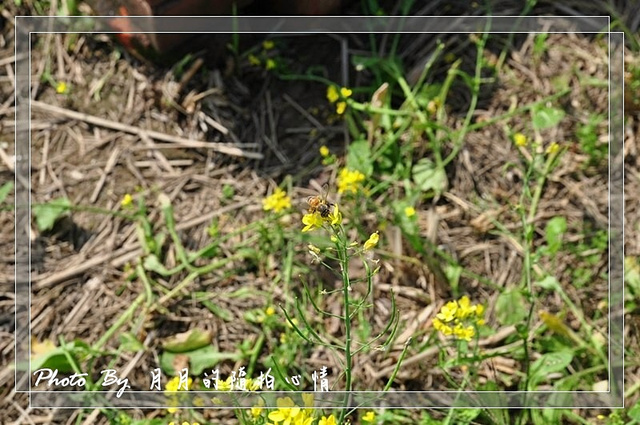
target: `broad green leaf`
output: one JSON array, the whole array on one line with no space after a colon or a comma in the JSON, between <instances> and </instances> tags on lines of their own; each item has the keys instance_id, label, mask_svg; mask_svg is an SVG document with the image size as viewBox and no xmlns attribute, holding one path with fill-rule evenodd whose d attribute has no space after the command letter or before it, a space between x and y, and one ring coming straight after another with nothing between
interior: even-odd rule
<instances>
[{"instance_id":1,"label":"broad green leaf","mask_svg":"<svg viewBox=\"0 0 640 425\"><path fill-rule=\"evenodd\" d=\"M534 284L544 289L555 291L559 289L560 289L560 285L558 281L555 277L551 276L546 276L545 278L539 281L534 282Z\"/></svg>"},{"instance_id":2,"label":"broad green leaf","mask_svg":"<svg viewBox=\"0 0 640 425\"><path fill-rule=\"evenodd\" d=\"M627 256L624 261L625 268L624 275L625 273L624 280L626 284L627 284L631 291L630 292L637 297L640 296L640 265L638 262L637 257Z\"/></svg>"},{"instance_id":3,"label":"broad green leaf","mask_svg":"<svg viewBox=\"0 0 640 425\"><path fill-rule=\"evenodd\" d=\"M371 176L373 169L373 163L371 157L371 151L368 142L364 140L358 140L349 145L346 162L347 168L359 171L367 177Z\"/></svg>"},{"instance_id":4,"label":"broad green leaf","mask_svg":"<svg viewBox=\"0 0 640 425\"><path fill-rule=\"evenodd\" d=\"M1 187L0 188L0 203L4 202L4 201L13 188L13 182L7 182Z\"/></svg>"},{"instance_id":5,"label":"broad green leaf","mask_svg":"<svg viewBox=\"0 0 640 425\"><path fill-rule=\"evenodd\" d=\"M504 325L513 325L519 323L525 319L528 313L528 302L519 290L515 289L511 289L504 292L499 295L496 304L496 318Z\"/></svg>"},{"instance_id":6,"label":"broad green leaf","mask_svg":"<svg viewBox=\"0 0 640 425\"><path fill-rule=\"evenodd\" d=\"M532 121L534 129L539 130L554 127L558 125L565 115L564 111L560 109L551 107L539 107L534 112Z\"/></svg>"},{"instance_id":7,"label":"broad green leaf","mask_svg":"<svg viewBox=\"0 0 640 425\"><path fill-rule=\"evenodd\" d=\"M529 390L535 390L538 384L539 383L547 379L550 374L564 371L569 365L573 359L573 352L566 350L558 352L544 354L531 365L529 381Z\"/></svg>"},{"instance_id":8,"label":"broad green leaf","mask_svg":"<svg viewBox=\"0 0 640 425\"><path fill-rule=\"evenodd\" d=\"M554 254L558 252L562 245L562 235L566 232L567 228L567 223L565 217L553 217L547 224L545 228L545 238L548 246L549 254Z\"/></svg>"},{"instance_id":9,"label":"broad green leaf","mask_svg":"<svg viewBox=\"0 0 640 425\"><path fill-rule=\"evenodd\" d=\"M119 336L120 346L124 351L129 352L136 352L145 350L144 346L133 334L129 332L125 332Z\"/></svg>"},{"instance_id":10,"label":"broad green leaf","mask_svg":"<svg viewBox=\"0 0 640 425\"><path fill-rule=\"evenodd\" d=\"M187 356L189 360L189 373L193 375L202 375L206 369L213 368L217 365L226 360L231 360L236 362L241 360L242 356L237 353L221 353L215 350L214 346L209 345L192 351L181 353L172 353L165 350L160 357L160 364L162 369L167 375L176 376L177 372L174 366L177 356Z\"/></svg>"},{"instance_id":11,"label":"broad green leaf","mask_svg":"<svg viewBox=\"0 0 640 425\"><path fill-rule=\"evenodd\" d=\"M630 418L638 422L640 422L640 402L639 400L636 404L629 409L628 414L629 418Z\"/></svg>"},{"instance_id":12,"label":"broad green leaf","mask_svg":"<svg viewBox=\"0 0 640 425\"><path fill-rule=\"evenodd\" d=\"M33 206L33 213L35 217L38 228L41 232L52 229L57 219L59 219L64 213L70 209L71 205L70 201L65 197L53 200L48 203Z\"/></svg>"},{"instance_id":13,"label":"broad green leaf","mask_svg":"<svg viewBox=\"0 0 640 425\"><path fill-rule=\"evenodd\" d=\"M176 353L180 353L194 350L210 344L212 339L212 336L210 332L202 330L198 328L195 328L190 331L178 334L168 338L163 344L163 348L167 351Z\"/></svg>"},{"instance_id":14,"label":"broad green leaf","mask_svg":"<svg viewBox=\"0 0 640 425\"><path fill-rule=\"evenodd\" d=\"M445 171L442 167L438 167L434 162L427 158L421 158L414 166L412 172L413 181L421 191L426 192L433 190L436 195L439 195L445 191L449 185Z\"/></svg>"}]
</instances>

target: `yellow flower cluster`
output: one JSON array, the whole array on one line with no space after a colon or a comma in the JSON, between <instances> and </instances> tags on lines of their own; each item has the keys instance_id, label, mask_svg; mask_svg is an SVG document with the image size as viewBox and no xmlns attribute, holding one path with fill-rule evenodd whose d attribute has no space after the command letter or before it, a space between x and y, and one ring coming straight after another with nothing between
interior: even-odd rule
<instances>
[{"instance_id":1,"label":"yellow flower cluster","mask_svg":"<svg viewBox=\"0 0 640 425\"><path fill-rule=\"evenodd\" d=\"M182 391L188 390L191 386L193 382L193 380L190 376L187 380L187 386L186 390L183 386L180 386L180 378L176 376L167 382L165 389L165 391L169 392Z\"/></svg>"},{"instance_id":2,"label":"yellow flower cluster","mask_svg":"<svg viewBox=\"0 0 640 425\"><path fill-rule=\"evenodd\" d=\"M336 107L336 113L341 116L345 111L347 106L346 99L352 95L352 90L345 87L343 87L338 90L337 86L331 85L327 88L326 96L330 103L335 103Z\"/></svg>"},{"instance_id":3,"label":"yellow flower cluster","mask_svg":"<svg viewBox=\"0 0 640 425\"><path fill-rule=\"evenodd\" d=\"M337 180L338 192L341 194L345 192L357 193L359 190L363 181L365 180L365 175L357 170L350 170L346 168L343 168L338 175Z\"/></svg>"},{"instance_id":4,"label":"yellow flower cluster","mask_svg":"<svg viewBox=\"0 0 640 425\"><path fill-rule=\"evenodd\" d=\"M306 408L297 407L290 397L282 398L278 398L276 402L277 402L278 409L268 414L269 421L266 425L311 425L314 419L313 410L308 407L313 407L313 394L304 394L302 395ZM332 424L330 422L325 422L326 425ZM335 425L335 418L333 418L333 422ZM323 424L323 422L318 423Z\"/></svg>"},{"instance_id":5,"label":"yellow flower cluster","mask_svg":"<svg viewBox=\"0 0 640 425\"><path fill-rule=\"evenodd\" d=\"M334 204L333 209L325 218L317 211L310 213L305 214L302 218L302 222L305 225L301 232L307 232L322 227L324 223L329 223L333 226L340 225L342 222L342 215L337 204Z\"/></svg>"},{"instance_id":6,"label":"yellow flower cluster","mask_svg":"<svg viewBox=\"0 0 640 425\"><path fill-rule=\"evenodd\" d=\"M180 385L180 379L177 375L167 382L165 388L165 392L187 391L192 386L193 380L190 376L187 380L187 389ZM178 409L174 407L170 407L166 410L170 413L176 413ZM176 400L170 397L169 404L175 404Z\"/></svg>"},{"instance_id":7,"label":"yellow flower cluster","mask_svg":"<svg viewBox=\"0 0 640 425\"><path fill-rule=\"evenodd\" d=\"M469 341L475 336L475 332L476 326L482 326L485 322L483 318L484 310L484 306L480 304L472 305L468 297L464 296L457 301L451 301L444 305L433 321L433 327L447 337L452 335L458 339Z\"/></svg>"},{"instance_id":8,"label":"yellow flower cluster","mask_svg":"<svg viewBox=\"0 0 640 425\"><path fill-rule=\"evenodd\" d=\"M280 188L276 188L273 194L267 197L262 200L264 210L268 211L272 210L277 213L283 210L287 209L291 207L291 201L289 196L287 196L286 192Z\"/></svg>"}]
</instances>

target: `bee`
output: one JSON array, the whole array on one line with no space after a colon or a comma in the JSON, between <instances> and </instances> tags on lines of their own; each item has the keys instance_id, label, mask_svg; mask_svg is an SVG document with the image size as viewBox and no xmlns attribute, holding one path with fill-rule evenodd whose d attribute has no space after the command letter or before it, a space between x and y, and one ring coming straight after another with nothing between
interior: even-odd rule
<instances>
[{"instance_id":1,"label":"bee","mask_svg":"<svg viewBox=\"0 0 640 425\"><path fill-rule=\"evenodd\" d=\"M327 201L328 184L323 185L324 190L322 195L311 196L307 198L307 202L309 206L308 212L311 214L318 212L322 218L327 218L330 214L334 206L334 204Z\"/></svg>"}]
</instances>

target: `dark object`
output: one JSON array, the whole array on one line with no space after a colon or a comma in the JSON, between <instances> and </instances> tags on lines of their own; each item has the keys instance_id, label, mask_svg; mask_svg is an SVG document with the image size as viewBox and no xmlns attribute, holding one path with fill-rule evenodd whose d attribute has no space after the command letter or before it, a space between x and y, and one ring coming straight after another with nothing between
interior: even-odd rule
<instances>
[{"instance_id":1,"label":"dark object","mask_svg":"<svg viewBox=\"0 0 640 425\"><path fill-rule=\"evenodd\" d=\"M123 0L93 0L88 3L96 13L102 16L113 16L109 24L113 29L125 32L130 31L134 32L142 29L134 28L129 16L206 16L231 15L235 9L239 14L243 9L252 5L253 0ZM118 39L131 53L149 58L169 52L190 38L192 34L129 34L124 33L116 35ZM260 8L267 13L279 15L324 15L333 13L339 10L344 0L328 0L324 1L310 0L305 0L293 2L284 0L260 0Z\"/></svg>"}]
</instances>

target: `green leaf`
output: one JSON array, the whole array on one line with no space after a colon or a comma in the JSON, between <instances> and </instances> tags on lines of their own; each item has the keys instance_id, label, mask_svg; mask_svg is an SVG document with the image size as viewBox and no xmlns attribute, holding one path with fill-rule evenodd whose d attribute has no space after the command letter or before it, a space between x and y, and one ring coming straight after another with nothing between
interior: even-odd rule
<instances>
[{"instance_id":1,"label":"green leaf","mask_svg":"<svg viewBox=\"0 0 640 425\"><path fill-rule=\"evenodd\" d=\"M567 228L567 223L565 217L553 217L547 224L545 230L545 238L548 246L549 254L554 254L558 252L562 245L562 235L566 232Z\"/></svg>"},{"instance_id":2,"label":"green leaf","mask_svg":"<svg viewBox=\"0 0 640 425\"><path fill-rule=\"evenodd\" d=\"M500 294L496 303L496 318L504 325L513 325L519 323L525 319L528 313L528 303L526 299L518 289L511 289Z\"/></svg>"},{"instance_id":3,"label":"green leaf","mask_svg":"<svg viewBox=\"0 0 640 425\"><path fill-rule=\"evenodd\" d=\"M640 297L640 265L637 260L637 257L627 256L624 261L625 270L624 271L624 281L630 289L631 294L635 295L636 297Z\"/></svg>"},{"instance_id":4,"label":"green leaf","mask_svg":"<svg viewBox=\"0 0 640 425\"><path fill-rule=\"evenodd\" d=\"M359 171L367 177L371 176L373 169L373 164L370 147L367 141L363 140L358 140L349 145L346 162L347 168Z\"/></svg>"},{"instance_id":5,"label":"green leaf","mask_svg":"<svg viewBox=\"0 0 640 425\"><path fill-rule=\"evenodd\" d=\"M198 328L195 328L189 331L175 335L167 339L163 345L163 348L168 351L176 353L181 353L194 350L210 344L212 339L212 336L210 332L202 330Z\"/></svg>"},{"instance_id":6,"label":"green leaf","mask_svg":"<svg viewBox=\"0 0 640 425\"><path fill-rule=\"evenodd\" d=\"M480 414L483 411L480 409L465 408L463 409L456 409L454 417L455 417L455 423L458 424L464 425L472 423Z\"/></svg>"},{"instance_id":7,"label":"green leaf","mask_svg":"<svg viewBox=\"0 0 640 425\"><path fill-rule=\"evenodd\" d=\"M421 158L413 167L412 173L413 180L419 189L424 192L432 191L437 195L439 195L447 189L448 185L447 177L445 171L442 167L438 167L434 162L427 158Z\"/></svg>"},{"instance_id":8,"label":"green leaf","mask_svg":"<svg viewBox=\"0 0 640 425\"><path fill-rule=\"evenodd\" d=\"M154 272L163 276L168 276L172 274L159 260L157 256L153 254L150 254L144 258L143 266L145 270Z\"/></svg>"},{"instance_id":9,"label":"green leaf","mask_svg":"<svg viewBox=\"0 0 640 425\"><path fill-rule=\"evenodd\" d=\"M538 107L534 112L532 121L534 129L539 130L543 129L550 128L557 126L564 117L566 113L562 110L557 108L547 107Z\"/></svg>"},{"instance_id":10,"label":"green leaf","mask_svg":"<svg viewBox=\"0 0 640 425\"><path fill-rule=\"evenodd\" d=\"M573 353L568 350L544 354L531 365L529 384L529 390L535 390L538 384L539 383L547 379L548 375L550 374L564 371L569 365L573 359Z\"/></svg>"},{"instance_id":11,"label":"green leaf","mask_svg":"<svg viewBox=\"0 0 640 425\"><path fill-rule=\"evenodd\" d=\"M214 367L223 361L227 360L238 361L242 360L242 355L235 353L221 353L215 350L213 346L209 345L192 351L183 353L178 353L164 352L160 357L160 364L163 371L167 374L172 376L176 376L177 372L174 367L176 357L186 355L189 360L189 373L195 375L202 375L206 369Z\"/></svg>"},{"instance_id":12,"label":"green leaf","mask_svg":"<svg viewBox=\"0 0 640 425\"><path fill-rule=\"evenodd\" d=\"M544 289L555 291L560 289L560 285L558 281L555 277L551 276L546 276L545 278L539 281L534 282L534 285L536 285Z\"/></svg>"},{"instance_id":13,"label":"green leaf","mask_svg":"<svg viewBox=\"0 0 640 425\"><path fill-rule=\"evenodd\" d=\"M4 201L13 188L13 182L7 182L1 187L0 188L0 203L4 202Z\"/></svg>"},{"instance_id":14,"label":"green leaf","mask_svg":"<svg viewBox=\"0 0 640 425\"><path fill-rule=\"evenodd\" d=\"M640 422L640 401L638 401L634 406L629 409L628 414L629 418L638 422Z\"/></svg>"},{"instance_id":15,"label":"green leaf","mask_svg":"<svg viewBox=\"0 0 640 425\"><path fill-rule=\"evenodd\" d=\"M54 199L48 203L33 206L33 213L35 217L38 228L41 232L51 230L53 227L57 219L61 217L64 213L70 209L71 205L70 201L64 197L62 198Z\"/></svg>"},{"instance_id":16,"label":"green leaf","mask_svg":"<svg viewBox=\"0 0 640 425\"><path fill-rule=\"evenodd\" d=\"M123 333L119 336L120 346L124 351L129 352L133 352L144 351L145 349L144 345L130 332Z\"/></svg>"}]
</instances>

